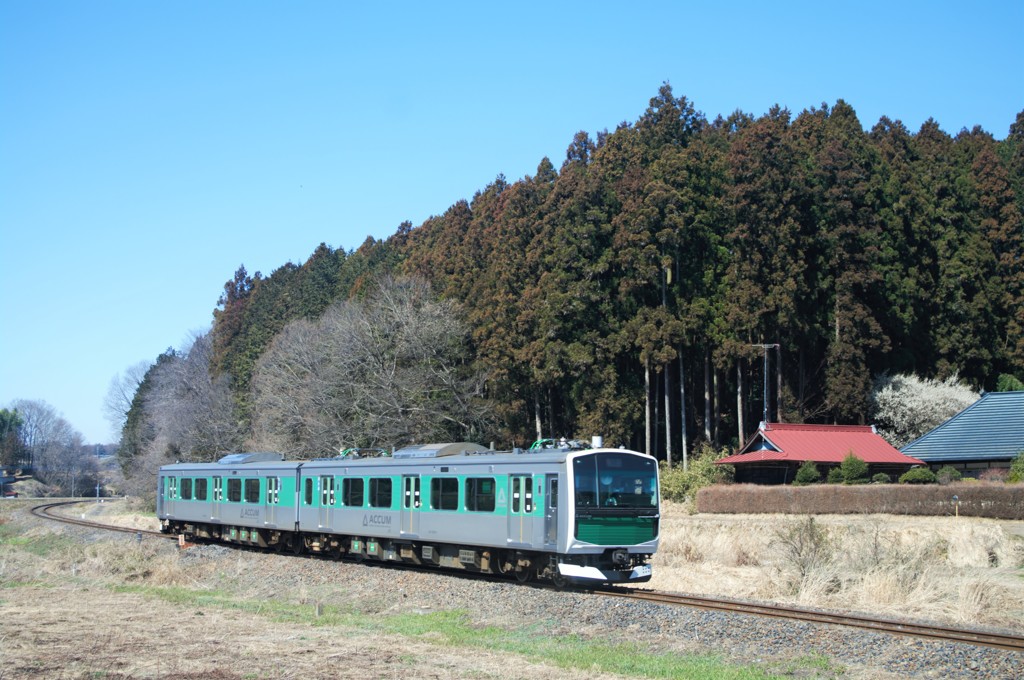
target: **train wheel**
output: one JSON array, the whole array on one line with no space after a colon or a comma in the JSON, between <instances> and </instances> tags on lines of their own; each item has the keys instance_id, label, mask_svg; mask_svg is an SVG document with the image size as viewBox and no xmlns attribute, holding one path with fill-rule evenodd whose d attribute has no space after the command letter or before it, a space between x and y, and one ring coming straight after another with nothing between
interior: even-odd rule
<instances>
[{"instance_id":1,"label":"train wheel","mask_svg":"<svg viewBox=\"0 0 1024 680\"><path fill-rule=\"evenodd\" d=\"M568 578L559 572L558 573L557 568L552 575L551 578L552 583L557 590L561 590L565 588L569 583Z\"/></svg>"},{"instance_id":2,"label":"train wheel","mask_svg":"<svg viewBox=\"0 0 1024 680\"><path fill-rule=\"evenodd\" d=\"M518 565L515 571L515 578L521 583L525 583L531 580L533 574L532 563L527 565Z\"/></svg>"},{"instance_id":3,"label":"train wheel","mask_svg":"<svg viewBox=\"0 0 1024 680\"><path fill-rule=\"evenodd\" d=\"M508 555L504 553L499 553L495 561L495 567L498 573L504 576L510 575L513 570L513 567Z\"/></svg>"}]
</instances>

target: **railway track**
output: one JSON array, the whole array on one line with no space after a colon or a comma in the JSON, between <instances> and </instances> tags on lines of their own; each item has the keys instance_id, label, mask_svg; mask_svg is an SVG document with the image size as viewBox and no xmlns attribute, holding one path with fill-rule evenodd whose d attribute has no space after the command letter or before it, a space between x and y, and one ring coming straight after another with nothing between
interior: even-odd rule
<instances>
[{"instance_id":1,"label":"railway track","mask_svg":"<svg viewBox=\"0 0 1024 680\"><path fill-rule=\"evenodd\" d=\"M991 647L1011 651L1024 652L1024 636L1019 635L995 633L987 631L928 625L904 621L851 614L843 614L777 604L766 604L723 598L712 598L639 589L610 588L596 591L607 596L735 613L741 613L800 621L823 623L948 642L958 642Z\"/></svg>"},{"instance_id":2,"label":"railway track","mask_svg":"<svg viewBox=\"0 0 1024 680\"><path fill-rule=\"evenodd\" d=\"M640 589L610 587L588 590L595 594L626 599L719 611L835 625L941 641L971 644L1024 653L1024 636L971 629L927 625L911 622L852 614L843 614L777 604L768 604L722 598L713 598ZM106 524L53 513L54 508L93 501L61 501L36 506L31 509L32 514L45 519L92 528L176 540L177 536L156 531L144 530Z\"/></svg>"},{"instance_id":3,"label":"railway track","mask_svg":"<svg viewBox=\"0 0 1024 680\"><path fill-rule=\"evenodd\" d=\"M176 536L155 531L113 525L57 514L53 512L55 508L83 503L93 503L96 501L90 500L63 501L48 503L32 507L30 513L41 518L90 528L113 531L173 540L177 540Z\"/></svg>"}]
</instances>

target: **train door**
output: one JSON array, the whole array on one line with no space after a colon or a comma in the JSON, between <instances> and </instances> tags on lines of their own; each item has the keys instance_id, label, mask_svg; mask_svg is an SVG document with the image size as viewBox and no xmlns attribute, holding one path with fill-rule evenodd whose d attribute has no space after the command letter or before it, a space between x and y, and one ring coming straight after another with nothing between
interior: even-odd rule
<instances>
[{"instance_id":1,"label":"train door","mask_svg":"<svg viewBox=\"0 0 1024 680\"><path fill-rule=\"evenodd\" d=\"M279 477L267 477L265 511L265 524L269 526L276 527L278 522L278 508L280 492L280 483L281 481Z\"/></svg>"},{"instance_id":2,"label":"train door","mask_svg":"<svg viewBox=\"0 0 1024 680\"><path fill-rule=\"evenodd\" d=\"M165 499L165 511L171 516L177 516L175 502L178 497L178 478L175 476L168 476L166 479L166 487L164 491Z\"/></svg>"},{"instance_id":3,"label":"train door","mask_svg":"<svg viewBox=\"0 0 1024 680\"><path fill-rule=\"evenodd\" d=\"M558 533L558 474L547 474L545 482L546 487L545 500L545 546L552 549L557 545Z\"/></svg>"},{"instance_id":4,"label":"train door","mask_svg":"<svg viewBox=\"0 0 1024 680\"><path fill-rule=\"evenodd\" d=\"M532 475L510 475L509 540L511 544L532 545L533 539L534 480Z\"/></svg>"},{"instance_id":5,"label":"train door","mask_svg":"<svg viewBox=\"0 0 1024 680\"><path fill-rule=\"evenodd\" d=\"M330 528L331 518L331 513L335 500L335 481L333 476L320 476L320 508L319 527L324 528Z\"/></svg>"},{"instance_id":6,"label":"train door","mask_svg":"<svg viewBox=\"0 0 1024 680\"><path fill-rule=\"evenodd\" d=\"M221 505L223 501L223 479L219 476L213 476L213 488L211 508L211 520L219 520L221 512Z\"/></svg>"},{"instance_id":7,"label":"train door","mask_svg":"<svg viewBox=\"0 0 1024 680\"><path fill-rule=\"evenodd\" d=\"M421 505L421 478L417 475L407 475L402 477L402 484L401 535L414 537L418 535L419 513Z\"/></svg>"}]
</instances>

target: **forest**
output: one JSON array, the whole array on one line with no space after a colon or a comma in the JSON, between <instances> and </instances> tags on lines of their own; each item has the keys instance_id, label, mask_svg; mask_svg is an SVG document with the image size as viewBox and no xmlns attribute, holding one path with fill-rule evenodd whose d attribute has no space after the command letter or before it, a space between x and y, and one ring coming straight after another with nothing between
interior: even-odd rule
<instances>
[{"instance_id":1,"label":"forest","mask_svg":"<svg viewBox=\"0 0 1024 680\"><path fill-rule=\"evenodd\" d=\"M879 377L897 374L959 380L980 391L1024 377L1024 110L1001 141L978 127L951 136L930 119L915 132L884 116L867 131L850 105L842 100L797 114L779 106L758 117L740 112L710 120L665 83L637 120L596 134L576 133L560 166L541 158L535 174L510 183L503 176L420 225L400 224L393 235L349 250L322 245L302 264L287 263L266 276L240 267L226 283L210 330L186 350L168 350L145 372L125 409L122 461L150 455L205 460L238 448L272 448L293 455L332 455L349 446L400 446L411 441L460 440L524 447L537 438L604 436L606 443L644 450L672 462L701 442L734 447L753 432L763 417L787 422L866 423L873 419L872 389Z\"/></svg>"}]
</instances>

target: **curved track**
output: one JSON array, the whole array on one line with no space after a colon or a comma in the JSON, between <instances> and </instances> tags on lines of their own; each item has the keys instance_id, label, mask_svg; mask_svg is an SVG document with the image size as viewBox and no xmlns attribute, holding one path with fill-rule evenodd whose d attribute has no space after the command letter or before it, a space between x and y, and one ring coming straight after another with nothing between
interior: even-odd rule
<instances>
[{"instance_id":1,"label":"curved track","mask_svg":"<svg viewBox=\"0 0 1024 680\"><path fill-rule=\"evenodd\" d=\"M52 512L55 508L82 503L92 503L96 501L91 500L63 501L48 503L32 507L30 511L35 516L46 519L90 528L149 536L173 540L177 540L177 536L154 531L107 524L56 514ZM115 499L103 499L108 502Z\"/></svg>"},{"instance_id":2,"label":"curved track","mask_svg":"<svg viewBox=\"0 0 1024 680\"><path fill-rule=\"evenodd\" d=\"M928 625L904 621L851 614L843 614L777 604L765 604L722 598L712 598L648 590L611 588L595 591L608 596L736 613L742 613L801 621L831 624L942 641L967 643L1014 651L1024 652L1024 636L977 630Z\"/></svg>"},{"instance_id":3,"label":"curved track","mask_svg":"<svg viewBox=\"0 0 1024 680\"><path fill-rule=\"evenodd\" d=\"M605 596L721 611L837 625L948 642L956 642L987 646L1012 651L1024 652L1024 636L931 625L851 614L842 614L778 604L768 604L721 598L713 598L648 590L610 587L594 589L587 591ZM122 527L54 514L52 510L58 507L93 501L54 502L32 507L32 514L47 519L97 529L144 535L178 541L178 536L154 531Z\"/></svg>"}]
</instances>

